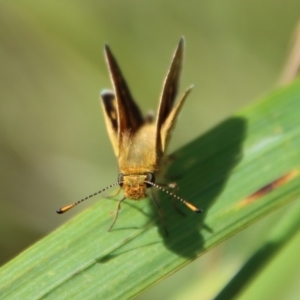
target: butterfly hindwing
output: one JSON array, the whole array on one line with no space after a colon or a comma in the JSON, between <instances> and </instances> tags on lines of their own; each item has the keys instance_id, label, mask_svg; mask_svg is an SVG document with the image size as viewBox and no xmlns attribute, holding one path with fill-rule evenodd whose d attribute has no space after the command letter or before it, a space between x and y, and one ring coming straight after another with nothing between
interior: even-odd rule
<instances>
[{"instance_id":1,"label":"butterfly hindwing","mask_svg":"<svg viewBox=\"0 0 300 300\"><path fill-rule=\"evenodd\" d=\"M115 155L118 157L119 152L118 141L118 115L116 98L114 92L107 90L105 90L101 92L102 104L107 130L114 150Z\"/></svg>"}]
</instances>

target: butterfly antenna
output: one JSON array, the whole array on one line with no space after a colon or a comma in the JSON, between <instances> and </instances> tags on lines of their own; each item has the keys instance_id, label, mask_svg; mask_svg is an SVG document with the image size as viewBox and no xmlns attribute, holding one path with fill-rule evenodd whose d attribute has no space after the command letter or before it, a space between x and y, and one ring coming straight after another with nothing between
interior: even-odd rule
<instances>
[{"instance_id":1,"label":"butterfly antenna","mask_svg":"<svg viewBox=\"0 0 300 300\"><path fill-rule=\"evenodd\" d=\"M119 182L112 184L95 193L88 196L71 204L64 206L57 210L56 212L59 214L65 213L67 211L76 206L82 202L88 200L88 199L93 197L107 190L120 184Z\"/></svg>"},{"instance_id":2,"label":"butterfly antenna","mask_svg":"<svg viewBox=\"0 0 300 300\"><path fill-rule=\"evenodd\" d=\"M190 209L194 212L199 213L200 213L203 211L194 205L188 202L182 198L175 194L154 183L150 181L146 181L144 182L164 192L174 198L178 200L184 204Z\"/></svg>"}]
</instances>

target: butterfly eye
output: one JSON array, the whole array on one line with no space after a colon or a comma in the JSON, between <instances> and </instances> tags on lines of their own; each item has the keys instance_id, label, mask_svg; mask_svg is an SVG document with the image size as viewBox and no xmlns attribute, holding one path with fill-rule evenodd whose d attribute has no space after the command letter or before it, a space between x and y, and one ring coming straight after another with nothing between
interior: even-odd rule
<instances>
[{"instance_id":1,"label":"butterfly eye","mask_svg":"<svg viewBox=\"0 0 300 300\"><path fill-rule=\"evenodd\" d=\"M123 185L124 178L124 174L122 173L121 172L118 176L118 183L121 188Z\"/></svg>"},{"instance_id":2,"label":"butterfly eye","mask_svg":"<svg viewBox=\"0 0 300 300\"><path fill-rule=\"evenodd\" d=\"M153 183L155 182L155 178L154 173L149 173L151 172L147 173L146 174L146 181L149 182ZM146 184L148 188L154 186L148 183L146 183Z\"/></svg>"}]
</instances>

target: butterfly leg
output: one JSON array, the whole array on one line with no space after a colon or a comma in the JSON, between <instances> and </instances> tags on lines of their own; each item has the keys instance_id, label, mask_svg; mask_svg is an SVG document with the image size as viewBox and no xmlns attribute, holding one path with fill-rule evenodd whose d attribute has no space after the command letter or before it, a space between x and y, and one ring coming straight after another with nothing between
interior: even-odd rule
<instances>
[{"instance_id":1,"label":"butterfly leg","mask_svg":"<svg viewBox=\"0 0 300 300\"><path fill-rule=\"evenodd\" d=\"M181 209L177 206L177 202L178 202L175 198L170 195L172 203L172 204L174 208L181 216L186 217L186 214L180 210ZM174 181L173 183L165 184L159 184L160 186L172 189L172 191L175 191L174 195L178 191L178 187L176 183Z\"/></svg>"},{"instance_id":2,"label":"butterfly leg","mask_svg":"<svg viewBox=\"0 0 300 300\"><path fill-rule=\"evenodd\" d=\"M161 207L156 199L153 194L152 192L151 194L151 198L153 201L158 210L162 226L163 226L166 236L168 236L168 230L167 230L164 218L163 212L161 208Z\"/></svg>"},{"instance_id":3,"label":"butterfly leg","mask_svg":"<svg viewBox=\"0 0 300 300\"><path fill-rule=\"evenodd\" d=\"M121 202L122 202L127 198L123 197L118 201L117 206L116 213L113 221L111 225L108 230L109 231L112 229L118 217L118 214L121 207Z\"/></svg>"},{"instance_id":4,"label":"butterfly leg","mask_svg":"<svg viewBox=\"0 0 300 300\"><path fill-rule=\"evenodd\" d=\"M177 205L178 201L173 197L171 197L172 204L174 208L181 216L186 217L186 214L180 210L180 209ZM176 183L169 183L167 186L172 189L176 192L178 191L178 187Z\"/></svg>"},{"instance_id":5,"label":"butterfly leg","mask_svg":"<svg viewBox=\"0 0 300 300\"><path fill-rule=\"evenodd\" d=\"M115 189L117 190L115 191L106 197L108 198L111 199L109 198L113 198L119 194L121 190L121 187L117 188L119 189Z\"/></svg>"}]
</instances>

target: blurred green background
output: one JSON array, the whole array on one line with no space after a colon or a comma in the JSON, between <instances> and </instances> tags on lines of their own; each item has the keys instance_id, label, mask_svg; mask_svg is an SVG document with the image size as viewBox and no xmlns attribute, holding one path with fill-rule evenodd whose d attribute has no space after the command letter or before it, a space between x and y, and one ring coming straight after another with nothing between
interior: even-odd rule
<instances>
[{"instance_id":1,"label":"blurred green background","mask_svg":"<svg viewBox=\"0 0 300 300\"><path fill-rule=\"evenodd\" d=\"M117 177L117 164L106 131L98 97L100 90L111 86L103 55L103 44L107 42L117 58L135 97L145 112L156 108L163 81L179 38L184 34L187 44L182 80L182 90L192 83L196 85L181 114L170 147L170 152L198 136L219 122L271 90L276 86L288 53L291 36L299 18L300 2L291 0L235 1L231 0L217 1L95 1L50 1L0 1L0 152L1 183L0 220L1 265L41 238L90 204L86 203L60 217L54 212L57 208L90 194L116 181ZM244 261L264 240L283 210L256 224L213 250L197 261L145 293L138 299L150 299L156 294L167 299L200 299L208 299L226 283ZM290 294L297 293L298 285L291 280L289 288ZM263 293L263 288L258 283L257 289ZM300 235L295 242L300 246ZM289 257L297 254L286 252Z\"/></svg>"}]
</instances>

